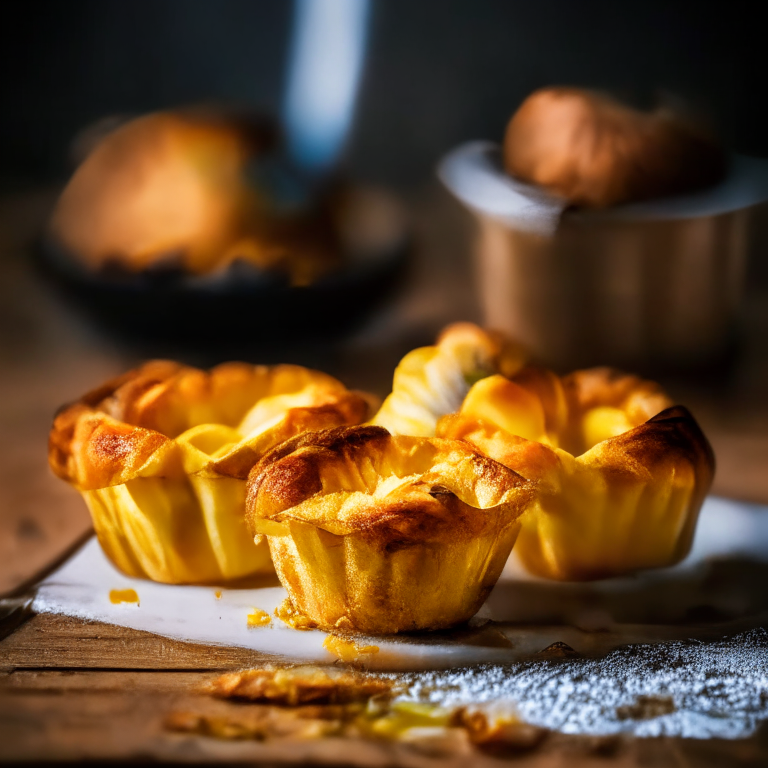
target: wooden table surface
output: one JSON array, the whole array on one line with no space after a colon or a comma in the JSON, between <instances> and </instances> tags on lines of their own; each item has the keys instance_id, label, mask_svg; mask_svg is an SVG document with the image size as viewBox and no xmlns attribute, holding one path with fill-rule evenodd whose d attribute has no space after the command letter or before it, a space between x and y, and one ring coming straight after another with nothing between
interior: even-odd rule
<instances>
[{"instance_id":1,"label":"wooden table surface","mask_svg":"<svg viewBox=\"0 0 768 768\"><path fill-rule=\"evenodd\" d=\"M200 685L219 671L257 665L266 659L246 650L185 644L135 631L60 617L30 615L26 607L34 582L89 535L91 520L77 493L50 475L46 461L47 432L55 409L104 379L161 350L121 346L80 317L44 284L33 268L31 253L57 190L41 189L0 196L0 423L0 596L4 596L0 626L0 760L149 759L176 762L315 762L369 765L434 765L438 760L465 764L468 755L430 755L399 744L339 740L235 742L171 733L162 727L170 711L235 712L238 705L215 701L199 692ZM411 199L417 247L414 263L393 303L340 343L286 347L282 360L323 368L353 386L386 394L395 364L406 350L429 341L445 323L459 319L480 320L468 257L472 232L469 220L438 187L430 187ZM728 376L717 381L664 381L678 401L690 405L713 444L719 463L714 492L768 504L768 294L753 284L745 306L746 320L741 356ZM679 765L768 764L768 730L762 729L752 738L738 742L679 740L601 740L553 735L538 749L514 759L519 765ZM257 362L258 345L248 355ZM263 362L275 362L273 349Z\"/></svg>"}]
</instances>

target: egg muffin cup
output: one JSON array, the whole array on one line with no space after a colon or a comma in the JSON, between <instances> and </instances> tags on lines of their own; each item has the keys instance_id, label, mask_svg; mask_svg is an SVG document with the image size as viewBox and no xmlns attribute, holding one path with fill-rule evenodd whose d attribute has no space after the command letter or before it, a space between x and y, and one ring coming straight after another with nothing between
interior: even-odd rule
<instances>
[{"instance_id":1,"label":"egg muffin cup","mask_svg":"<svg viewBox=\"0 0 768 768\"><path fill-rule=\"evenodd\" d=\"M254 467L248 480L247 523L258 541L266 536L277 573L295 609L323 629L351 631L377 635L446 628L468 620L480 608L498 578L520 530L518 519L530 499L531 486L514 472L459 441L390 435L384 428L369 426L336 429L295 437L274 450Z\"/></svg>"},{"instance_id":2,"label":"egg muffin cup","mask_svg":"<svg viewBox=\"0 0 768 768\"><path fill-rule=\"evenodd\" d=\"M437 428L438 436L463 440L537 484L514 551L528 571L543 578L578 581L618 576L642 569L669 566L683 559L690 549L697 517L714 475L714 457L711 447L692 415L684 407L672 405L666 395L654 384L607 369L580 371L561 379L548 372L530 368L509 380L497 375L476 383L458 413L442 419Z\"/></svg>"},{"instance_id":3,"label":"egg muffin cup","mask_svg":"<svg viewBox=\"0 0 768 768\"><path fill-rule=\"evenodd\" d=\"M369 399L349 391L330 376L295 366L264 367L235 363L221 365L208 372L166 361L152 361L108 383L57 414L49 437L49 462L53 472L79 490L88 505L101 547L115 566L128 575L169 583L227 583L256 574L273 572L266 545L256 546L246 530L244 519L245 488L248 472L263 454L282 441L306 430L358 423L368 417Z\"/></svg>"}]
</instances>

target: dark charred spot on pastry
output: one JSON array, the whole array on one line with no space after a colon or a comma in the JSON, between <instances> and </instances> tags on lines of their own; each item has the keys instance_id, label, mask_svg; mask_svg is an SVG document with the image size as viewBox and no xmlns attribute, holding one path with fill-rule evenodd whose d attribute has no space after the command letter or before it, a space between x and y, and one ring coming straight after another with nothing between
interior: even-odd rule
<instances>
[{"instance_id":1,"label":"dark charred spot on pastry","mask_svg":"<svg viewBox=\"0 0 768 768\"><path fill-rule=\"evenodd\" d=\"M515 486L525 486L529 481L518 473L489 457L476 452L472 459L474 470L481 479L491 484L495 484L501 482Z\"/></svg>"},{"instance_id":2,"label":"dark charred spot on pastry","mask_svg":"<svg viewBox=\"0 0 768 768\"><path fill-rule=\"evenodd\" d=\"M682 436L688 437L699 453L703 454L704 458L714 471L715 460L714 453L709 442L695 419L688 409L683 406L678 405L666 409L648 421L649 424L663 424L674 426L676 431Z\"/></svg>"},{"instance_id":3,"label":"dark charred spot on pastry","mask_svg":"<svg viewBox=\"0 0 768 768\"><path fill-rule=\"evenodd\" d=\"M323 435L322 445L330 450L354 456L360 452L367 450L374 445L384 443L390 439L390 434L385 428L376 426L357 426L353 427L343 427L336 430L332 430Z\"/></svg>"},{"instance_id":4,"label":"dark charred spot on pastry","mask_svg":"<svg viewBox=\"0 0 768 768\"><path fill-rule=\"evenodd\" d=\"M285 457L302 447L307 441L308 435L304 434L300 434L284 441L265 454L253 468L249 476L249 483L256 482L255 478L265 472L268 467L278 462Z\"/></svg>"},{"instance_id":5,"label":"dark charred spot on pastry","mask_svg":"<svg viewBox=\"0 0 768 768\"><path fill-rule=\"evenodd\" d=\"M320 448L336 453L350 449L354 450L372 440L379 440L389 437L389 433L382 427L368 426L347 427L343 426L330 429L302 433L283 442L268 452L251 472L253 478L270 465L281 461L287 456L303 448Z\"/></svg>"},{"instance_id":6,"label":"dark charred spot on pastry","mask_svg":"<svg viewBox=\"0 0 768 768\"><path fill-rule=\"evenodd\" d=\"M387 502L378 508L376 515L358 520L359 535L369 543L386 552L395 552L435 538L446 526L446 520L431 514L427 500L400 500Z\"/></svg>"},{"instance_id":7,"label":"dark charred spot on pastry","mask_svg":"<svg viewBox=\"0 0 768 768\"><path fill-rule=\"evenodd\" d=\"M322 487L317 459L313 454L293 453L270 467L265 474L265 478L262 482L260 492L265 493L282 509L286 509L296 506L308 498L321 491Z\"/></svg>"},{"instance_id":8,"label":"dark charred spot on pastry","mask_svg":"<svg viewBox=\"0 0 768 768\"><path fill-rule=\"evenodd\" d=\"M115 432L107 432L101 431L93 435L91 446L94 454L104 459L112 461L117 461L131 454L135 447L136 441L132 438L130 434L123 434Z\"/></svg>"},{"instance_id":9,"label":"dark charred spot on pastry","mask_svg":"<svg viewBox=\"0 0 768 768\"><path fill-rule=\"evenodd\" d=\"M442 496L456 496L450 489L445 486L438 484L432 486L428 492L431 496L435 497Z\"/></svg>"},{"instance_id":10,"label":"dark charred spot on pastry","mask_svg":"<svg viewBox=\"0 0 768 768\"><path fill-rule=\"evenodd\" d=\"M664 410L644 424L612 440L617 446L621 445L628 456L636 459L650 468L657 463L675 459L687 461L698 472L702 472L712 476L715 468L715 457L710 444L696 421L689 411L684 406L674 406Z\"/></svg>"},{"instance_id":11,"label":"dark charred spot on pastry","mask_svg":"<svg viewBox=\"0 0 768 768\"><path fill-rule=\"evenodd\" d=\"M89 452L95 465L118 470L129 460L134 464L140 464L143 459L157 449L167 438L155 432L149 430L127 431L119 431L113 428L98 426L93 430L89 444Z\"/></svg>"},{"instance_id":12,"label":"dark charred spot on pastry","mask_svg":"<svg viewBox=\"0 0 768 768\"><path fill-rule=\"evenodd\" d=\"M387 554L392 554L414 546L416 543L413 538L397 537L394 533L390 537L380 536L376 537L382 544L381 550ZM379 527L378 531L379 533L383 530Z\"/></svg>"},{"instance_id":13,"label":"dark charred spot on pastry","mask_svg":"<svg viewBox=\"0 0 768 768\"><path fill-rule=\"evenodd\" d=\"M482 535L488 527L496 524L495 515L468 506L452 492L414 498L391 500L378 506L375 514L369 514L355 522L358 528L357 535L378 548L389 553L430 542L434 543L450 541L455 542Z\"/></svg>"}]
</instances>

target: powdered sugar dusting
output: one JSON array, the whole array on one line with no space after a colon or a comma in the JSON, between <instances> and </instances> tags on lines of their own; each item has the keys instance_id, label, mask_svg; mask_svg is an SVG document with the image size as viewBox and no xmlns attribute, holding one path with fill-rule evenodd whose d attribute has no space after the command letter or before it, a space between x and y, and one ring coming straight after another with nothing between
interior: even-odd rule
<instances>
[{"instance_id":1,"label":"powdered sugar dusting","mask_svg":"<svg viewBox=\"0 0 768 768\"><path fill-rule=\"evenodd\" d=\"M507 665L489 665L439 672L424 672L397 676L406 686L403 698L449 706L481 704L513 707L524 721L570 734L601 734L628 733L645 737L666 735L694 738L741 738L752 734L761 720L768 719L768 630L758 629L713 644L694 641L634 646L617 650L600 659L541 660Z\"/></svg>"}]
</instances>

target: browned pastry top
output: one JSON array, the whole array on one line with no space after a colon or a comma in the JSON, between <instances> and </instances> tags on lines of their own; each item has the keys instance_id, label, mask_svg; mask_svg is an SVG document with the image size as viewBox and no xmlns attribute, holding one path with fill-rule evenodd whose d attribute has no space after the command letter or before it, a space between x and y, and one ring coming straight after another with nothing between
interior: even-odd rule
<instances>
[{"instance_id":1,"label":"browned pastry top","mask_svg":"<svg viewBox=\"0 0 768 768\"><path fill-rule=\"evenodd\" d=\"M171 474L181 461L180 444L210 455L211 465L219 474L244 478L261 455L286 438L309 429L325 429L343 424L359 423L369 416L372 404L368 396L347 390L339 381L325 374L289 364L271 367L232 362L223 364L207 371L169 361L155 360L112 380L59 411L49 435L49 464L56 475L87 490L118 484L147 470L149 461L153 463L152 474ZM231 443L232 451L219 451Z\"/></svg>"},{"instance_id":2,"label":"browned pastry top","mask_svg":"<svg viewBox=\"0 0 768 768\"><path fill-rule=\"evenodd\" d=\"M383 427L361 426L301 434L277 447L254 467L248 481L246 516L253 533L261 533L264 520L279 524L289 521L309 523L337 535L355 534L389 547L412 541L454 541L481 534L486 527L497 525L499 514L511 525L523 511L533 488L517 474L462 441L390 435Z\"/></svg>"}]
</instances>

